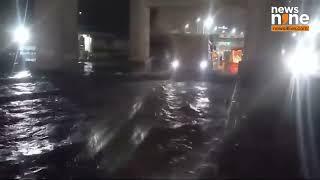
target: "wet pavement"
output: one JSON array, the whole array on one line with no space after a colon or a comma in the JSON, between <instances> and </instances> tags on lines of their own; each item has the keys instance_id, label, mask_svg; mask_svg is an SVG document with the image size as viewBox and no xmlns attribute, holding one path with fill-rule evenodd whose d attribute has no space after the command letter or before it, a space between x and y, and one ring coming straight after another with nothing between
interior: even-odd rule
<instances>
[{"instance_id":1,"label":"wet pavement","mask_svg":"<svg viewBox=\"0 0 320 180\"><path fill-rule=\"evenodd\" d=\"M123 81L115 83L104 81L84 83L70 82L60 83L46 79L40 79L35 81L13 82L0 85L0 178L54 178L59 179L82 178L135 177L169 178L173 179L180 178L217 177L219 165L216 160L218 156L225 131L228 114L229 101L234 89L234 83L230 81L226 82L176 81L172 80L160 81Z\"/></svg>"}]
</instances>

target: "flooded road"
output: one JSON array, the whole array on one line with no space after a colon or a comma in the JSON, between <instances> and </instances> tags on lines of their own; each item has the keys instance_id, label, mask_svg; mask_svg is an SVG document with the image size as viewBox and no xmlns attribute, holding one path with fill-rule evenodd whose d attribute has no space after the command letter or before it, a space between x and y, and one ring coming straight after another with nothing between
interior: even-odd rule
<instances>
[{"instance_id":1,"label":"flooded road","mask_svg":"<svg viewBox=\"0 0 320 180\"><path fill-rule=\"evenodd\" d=\"M234 86L233 82L221 83L192 81L188 82L164 81L146 81L97 84L93 83L75 91L74 96L68 96L63 87L47 80L41 80L34 82L16 82L0 85L0 178L53 178L62 179L77 178L138 177L169 178L173 179L180 178L215 177L219 168L215 160L222 142L227 118L227 111Z\"/></svg>"}]
</instances>

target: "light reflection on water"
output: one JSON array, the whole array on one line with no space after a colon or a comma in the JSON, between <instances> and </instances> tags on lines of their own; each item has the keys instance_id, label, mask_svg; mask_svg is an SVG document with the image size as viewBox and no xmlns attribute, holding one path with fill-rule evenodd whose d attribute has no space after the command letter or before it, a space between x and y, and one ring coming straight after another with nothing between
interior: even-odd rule
<instances>
[{"instance_id":1,"label":"light reflection on water","mask_svg":"<svg viewBox=\"0 0 320 180\"><path fill-rule=\"evenodd\" d=\"M101 128L96 127L98 128L94 128L90 131L92 131L88 141L88 146L89 154L92 158L93 157L103 149L112 139L116 134L114 131L109 131L109 128L99 127Z\"/></svg>"},{"instance_id":2,"label":"light reflection on water","mask_svg":"<svg viewBox=\"0 0 320 180\"><path fill-rule=\"evenodd\" d=\"M162 107L161 111L163 115L163 119L171 124L173 128L177 128L187 124L194 124L195 121L199 121L203 113L207 113L210 107L211 103L208 93L208 88L206 83L200 83L181 82L179 83L167 83L162 86L165 101Z\"/></svg>"},{"instance_id":3,"label":"light reflection on water","mask_svg":"<svg viewBox=\"0 0 320 180\"><path fill-rule=\"evenodd\" d=\"M142 126L138 126L136 127L135 127L132 135L131 140L132 141L134 145L138 145L143 142L143 141L146 137L150 128L145 128Z\"/></svg>"},{"instance_id":4,"label":"light reflection on water","mask_svg":"<svg viewBox=\"0 0 320 180\"><path fill-rule=\"evenodd\" d=\"M25 97L20 100L13 100L6 103L0 104L0 115L2 121L0 125L0 162L18 161L19 162L25 161L26 158L45 154L54 150L58 147L69 145L72 143L70 137L72 134L68 129L75 125L76 121L82 121L81 113L77 114L74 105L64 98L59 96L49 96L50 92L58 90L50 82L37 82L33 83L15 83L4 86L5 85L0 86L0 98L5 97L10 99L12 97ZM37 93L45 93L48 92L49 94L42 98L33 99L32 96L21 96L21 95ZM30 171L24 173L28 174L37 173L39 169L31 169ZM62 123L67 120L69 121L62 126L57 126L57 123ZM40 168L41 171L44 168ZM60 130L58 133L57 129Z\"/></svg>"},{"instance_id":5,"label":"light reflection on water","mask_svg":"<svg viewBox=\"0 0 320 180\"><path fill-rule=\"evenodd\" d=\"M92 62L84 62L84 68L83 66L84 70L83 68L84 72L84 75L87 76L88 76L94 72L94 68L92 67L94 66Z\"/></svg>"},{"instance_id":6,"label":"light reflection on water","mask_svg":"<svg viewBox=\"0 0 320 180\"><path fill-rule=\"evenodd\" d=\"M17 151L12 153L14 154L18 154L20 153L25 156L38 155L43 153L46 152L50 151L54 149L54 143L50 143L48 140L44 140L40 141L38 140L36 140L31 142L29 141L21 142L17 143L16 148L17 146Z\"/></svg>"},{"instance_id":7,"label":"light reflection on water","mask_svg":"<svg viewBox=\"0 0 320 180\"><path fill-rule=\"evenodd\" d=\"M14 79L21 79L33 77L32 76L30 72L31 71L25 71L27 70L18 72L9 78Z\"/></svg>"},{"instance_id":8,"label":"light reflection on water","mask_svg":"<svg viewBox=\"0 0 320 180\"><path fill-rule=\"evenodd\" d=\"M18 160L22 156L26 156L39 155L53 150L55 146L60 145L55 142L51 142L48 138L53 129L54 130L53 126L47 123L41 122L46 119L44 117L50 110L43 106L44 102L46 103L53 100L45 99L37 99L35 100L17 101L6 104L1 106L1 108L4 108L6 113L6 123L4 126L4 131L5 141L7 146L5 151L7 154L7 156L3 156L1 161ZM21 107L22 111L18 111Z\"/></svg>"},{"instance_id":9,"label":"light reflection on water","mask_svg":"<svg viewBox=\"0 0 320 180\"><path fill-rule=\"evenodd\" d=\"M148 142L154 142L156 146L163 148L163 152L174 151L189 152L194 150L194 140L190 140L195 136L200 134L193 128L201 126L205 123L209 124L211 121L210 113L214 107L212 103L217 103L210 94L209 90L213 90L210 84L205 83L175 82L164 82L152 87L149 92L131 93L138 88L136 83L132 89L124 88L124 93L130 92L131 94L122 99L117 92L107 100L113 103L104 102L103 106L100 110L101 114L97 115L86 124L81 124L80 128L86 130L85 138L81 139L87 143L83 145L86 151L79 155L84 162L89 159L93 159L99 168L109 167L106 171L121 165L135 156L135 154L150 136L154 139ZM71 111L73 105L64 98L60 96L53 96L53 97L16 101L0 105L0 116L2 111L5 112L5 126L1 127L4 139L0 131L0 139L5 145L0 147L0 157L6 157L6 159L0 159L0 161L17 160L23 159L25 155L28 157L39 156L54 151L60 146L72 144L70 127L82 120L74 117L74 113L80 113ZM48 85L27 83L25 84L16 84L3 91L17 95L25 93L41 92L42 89L53 89ZM188 158L183 153L180 157L176 156L170 159L170 163L175 159L180 159L174 164L177 165ZM47 168L40 166L27 172L32 174ZM160 128L160 134L154 134L154 128ZM52 136L60 136L59 140L52 140ZM56 128L64 129L56 134ZM120 105L115 105L114 102L121 102ZM149 155L148 149L144 152ZM66 132L62 136L61 132ZM158 140L163 141L158 144Z\"/></svg>"},{"instance_id":10,"label":"light reflection on water","mask_svg":"<svg viewBox=\"0 0 320 180\"><path fill-rule=\"evenodd\" d=\"M88 143L88 147L90 154L90 156L94 156L110 143L110 142L121 130L121 128L131 121L135 116L141 109L142 108L144 99L140 96L138 96L134 101L130 109L129 110L127 118L128 120L117 119L118 123L112 127L110 127L105 123L108 122L108 119L99 123L93 128L92 129L90 133ZM103 117L106 118L116 118L114 117Z\"/></svg>"},{"instance_id":11,"label":"light reflection on water","mask_svg":"<svg viewBox=\"0 0 320 180\"><path fill-rule=\"evenodd\" d=\"M12 89L14 91L14 95L30 94L34 92L35 88L35 85L32 83L18 83L20 84L15 84Z\"/></svg>"},{"instance_id":12,"label":"light reflection on water","mask_svg":"<svg viewBox=\"0 0 320 180\"><path fill-rule=\"evenodd\" d=\"M16 96L28 94L43 92L49 92L59 90L56 88L51 84L47 82L41 82L31 83L27 82L29 83L19 83L11 84L4 86L0 86L0 97L5 96L9 96L16 95Z\"/></svg>"}]
</instances>

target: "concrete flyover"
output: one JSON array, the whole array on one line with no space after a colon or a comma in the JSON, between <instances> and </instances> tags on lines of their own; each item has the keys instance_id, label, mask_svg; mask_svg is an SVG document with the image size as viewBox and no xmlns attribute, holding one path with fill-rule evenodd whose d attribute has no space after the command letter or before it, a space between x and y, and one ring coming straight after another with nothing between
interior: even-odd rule
<instances>
[{"instance_id":1,"label":"concrete flyover","mask_svg":"<svg viewBox=\"0 0 320 180\"><path fill-rule=\"evenodd\" d=\"M143 63L149 58L150 52L150 8L169 7L184 8L188 8L190 7L195 8L199 8L207 12L208 14L213 11L230 6L237 6L246 9L248 1L246 0L130 0L130 60Z\"/></svg>"},{"instance_id":2,"label":"concrete flyover","mask_svg":"<svg viewBox=\"0 0 320 180\"><path fill-rule=\"evenodd\" d=\"M272 71L276 71L279 66L279 60L281 57L281 50L285 44L284 41L287 37L289 33L274 33L270 31L271 26L270 22L271 18L270 9L271 6L282 6L286 5L286 1L258 0L131 0L131 12L130 16L131 20L130 29L130 60L143 63L149 58L150 44L150 8L159 7L173 7L186 8L190 7L195 8L201 8L206 13L210 14L225 8L232 7L237 7L243 9L246 13L246 19L245 24L246 29L245 46L245 57L240 69L241 76L245 78L249 76L261 76L271 79L268 74L276 74Z\"/></svg>"},{"instance_id":3,"label":"concrete flyover","mask_svg":"<svg viewBox=\"0 0 320 180\"><path fill-rule=\"evenodd\" d=\"M280 54L281 42L284 35L281 33L272 33L270 30L270 9L271 3L276 3L271 0L180 0L130 0L130 55L129 59L143 64L149 57L150 53L150 8L155 7L199 7L208 10L208 13L224 7L235 6L245 9L247 12L247 20L245 60L249 62L254 59L261 59L261 57L268 58L271 54L273 58ZM39 50L39 58L38 66L43 69L68 68L69 70L69 65L76 64L78 56L78 42L77 38L78 26L78 0L35 0L35 6L34 11L35 23L34 28L36 36L35 42ZM245 65L249 68L242 69L250 69L250 65Z\"/></svg>"}]
</instances>

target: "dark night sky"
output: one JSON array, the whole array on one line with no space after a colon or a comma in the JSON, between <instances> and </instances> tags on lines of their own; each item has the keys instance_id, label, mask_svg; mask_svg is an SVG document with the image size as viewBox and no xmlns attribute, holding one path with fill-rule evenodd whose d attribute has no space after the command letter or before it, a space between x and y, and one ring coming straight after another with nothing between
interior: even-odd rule
<instances>
[{"instance_id":1,"label":"dark night sky","mask_svg":"<svg viewBox=\"0 0 320 180\"><path fill-rule=\"evenodd\" d=\"M93 30L114 33L123 36L128 36L129 20L129 0L79 0L79 11L83 12L79 19L80 26L86 26L89 30Z\"/></svg>"},{"instance_id":2,"label":"dark night sky","mask_svg":"<svg viewBox=\"0 0 320 180\"><path fill-rule=\"evenodd\" d=\"M83 11L83 14L79 16L79 23L82 30L89 30L94 31L107 32L116 34L120 36L126 37L128 36L129 20L129 0L79 0L79 11ZM14 12L16 8L15 5L16 1L20 2L21 6L25 8L25 1L27 0L0 0L0 24L9 20L10 21L15 18L16 12ZM32 4L32 0L29 0L31 6Z\"/></svg>"}]
</instances>

